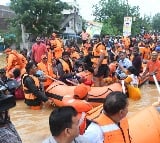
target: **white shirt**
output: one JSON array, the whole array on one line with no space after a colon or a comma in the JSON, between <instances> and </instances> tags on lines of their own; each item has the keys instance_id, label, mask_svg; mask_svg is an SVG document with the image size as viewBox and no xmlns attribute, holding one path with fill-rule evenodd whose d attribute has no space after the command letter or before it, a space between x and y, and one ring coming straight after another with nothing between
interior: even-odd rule
<instances>
[{"instance_id":1,"label":"white shirt","mask_svg":"<svg viewBox=\"0 0 160 143\"><path fill-rule=\"evenodd\" d=\"M88 127L85 132L83 136L90 142L88 143L103 143L104 139L103 134L101 127L97 124L93 122L88 126Z\"/></svg>"},{"instance_id":2,"label":"white shirt","mask_svg":"<svg viewBox=\"0 0 160 143\"><path fill-rule=\"evenodd\" d=\"M70 143L91 143L86 139L88 138L86 138L81 135L79 135L79 136L75 138L75 140ZM53 138L55 137L51 136L49 137L42 142L43 143L57 143L57 141Z\"/></svg>"}]
</instances>

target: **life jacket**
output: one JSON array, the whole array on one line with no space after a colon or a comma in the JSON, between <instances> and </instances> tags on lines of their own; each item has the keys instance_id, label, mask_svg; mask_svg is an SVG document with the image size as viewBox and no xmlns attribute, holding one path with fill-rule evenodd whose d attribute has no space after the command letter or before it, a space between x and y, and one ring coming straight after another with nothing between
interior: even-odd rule
<instances>
[{"instance_id":1,"label":"life jacket","mask_svg":"<svg viewBox=\"0 0 160 143\"><path fill-rule=\"evenodd\" d=\"M47 52L48 62L51 63L52 63L52 59L56 57L53 55L55 55L54 51L49 49L48 54Z\"/></svg>"},{"instance_id":2,"label":"life jacket","mask_svg":"<svg viewBox=\"0 0 160 143\"><path fill-rule=\"evenodd\" d=\"M104 60L103 58L102 64L107 64L107 58L108 54L107 54L105 46L100 42L98 43L95 45L94 44L93 51L92 55L93 54L91 61L93 62L93 63L95 67L96 67L96 66L98 63L101 53L104 53L105 55Z\"/></svg>"},{"instance_id":3,"label":"life jacket","mask_svg":"<svg viewBox=\"0 0 160 143\"><path fill-rule=\"evenodd\" d=\"M95 122L99 125L103 133L104 137L104 143L131 143L130 137L129 135L129 131L128 122L126 118L125 118L120 121L120 125L115 124L112 120L103 113L101 113L98 117L93 120Z\"/></svg>"},{"instance_id":4,"label":"life jacket","mask_svg":"<svg viewBox=\"0 0 160 143\"><path fill-rule=\"evenodd\" d=\"M36 86L39 88L40 86L39 79L36 77L32 75L24 74L22 78L22 85L24 93L25 99L32 100L36 99L37 98L34 94L33 96L33 92L32 94L27 87L26 88L23 82L27 76L30 76L33 80L34 81Z\"/></svg>"},{"instance_id":5,"label":"life jacket","mask_svg":"<svg viewBox=\"0 0 160 143\"><path fill-rule=\"evenodd\" d=\"M37 64L39 70L41 70L47 75L51 76L52 78L56 78L56 76L53 72L52 67L50 63L45 64L42 62L41 62ZM50 78L46 78L48 79L44 82L44 87L48 86L53 82Z\"/></svg>"},{"instance_id":6,"label":"life jacket","mask_svg":"<svg viewBox=\"0 0 160 143\"><path fill-rule=\"evenodd\" d=\"M69 72L70 74L71 70L67 62L66 63L63 59L59 59L59 60L61 63L63 67L63 71L67 73ZM69 59L70 62L72 67L73 67L73 63L71 59Z\"/></svg>"},{"instance_id":7,"label":"life jacket","mask_svg":"<svg viewBox=\"0 0 160 143\"><path fill-rule=\"evenodd\" d=\"M53 45L54 48L55 58L58 59L62 57L62 54L64 50L63 51L62 45L58 39L57 38L55 39L50 41L52 47Z\"/></svg>"},{"instance_id":8,"label":"life jacket","mask_svg":"<svg viewBox=\"0 0 160 143\"><path fill-rule=\"evenodd\" d=\"M9 70L13 68L21 68L23 66L23 62L21 54L19 54L16 50L12 50L9 54L7 60L7 66L8 64L7 70ZM13 58L10 58L11 57Z\"/></svg>"}]
</instances>

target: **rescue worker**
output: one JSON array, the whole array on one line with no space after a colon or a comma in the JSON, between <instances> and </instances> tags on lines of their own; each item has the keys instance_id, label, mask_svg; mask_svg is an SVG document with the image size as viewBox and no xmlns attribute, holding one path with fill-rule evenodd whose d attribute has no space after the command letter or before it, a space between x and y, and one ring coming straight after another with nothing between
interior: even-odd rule
<instances>
[{"instance_id":1,"label":"rescue worker","mask_svg":"<svg viewBox=\"0 0 160 143\"><path fill-rule=\"evenodd\" d=\"M52 78L56 78L56 76L53 72L52 68L52 64L48 63L48 60L46 55L42 55L41 58L41 62L37 64L39 70L43 71L44 75L45 73L44 77L46 77L46 79L43 83L44 85L44 89L48 89L46 88L54 81L51 79ZM48 77L46 76L50 76ZM51 77L50 79L49 77L50 77Z\"/></svg>"},{"instance_id":2,"label":"rescue worker","mask_svg":"<svg viewBox=\"0 0 160 143\"><path fill-rule=\"evenodd\" d=\"M27 61L23 55L19 53L15 50L13 50L9 48L8 48L4 51L7 56L6 60L7 60L6 72L6 76L10 78L13 77L13 71L16 67L17 68L21 70L21 75L25 73L25 68Z\"/></svg>"},{"instance_id":3,"label":"rescue worker","mask_svg":"<svg viewBox=\"0 0 160 143\"><path fill-rule=\"evenodd\" d=\"M73 73L73 61L72 61L68 52L63 52L62 54L62 58L59 59L59 63L57 63L57 67L60 78L60 80L63 80L61 81L66 82L66 78L70 78L71 79L72 78L74 74Z\"/></svg>"},{"instance_id":4,"label":"rescue worker","mask_svg":"<svg viewBox=\"0 0 160 143\"><path fill-rule=\"evenodd\" d=\"M53 47L56 60L57 59L58 59L62 57L63 48L62 47L62 43L60 42L61 41L56 38L56 33L52 33L50 43L51 43L51 47Z\"/></svg>"},{"instance_id":5,"label":"rescue worker","mask_svg":"<svg viewBox=\"0 0 160 143\"><path fill-rule=\"evenodd\" d=\"M150 59L147 63L147 65L146 69L142 75L142 78L146 78L144 77L147 76L148 72L150 77L149 78L149 83L154 83L154 80L152 76L154 73L156 77L158 82L160 83L160 61L158 59L158 53L155 51L154 50L151 54L151 61Z\"/></svg>"},{"instance_id":6,"label":"rescue worker","mask_svg":"<svg viewBox=\"0 0 160 143\"><path fill-rule=\"evenodd\" d=\"M129 131L128 122L126 116L128 112L128 100L126 95L121 92L117 91L114 91L107 95L105 101L103 105L103 109L102 110L100 109L101 112L95 117L87 128L84 134L84 138L85 137L88 139L89 143L131 143L131 140L129 135Z\"/></svg>"},{"instance_id":7,"label":"rescue worker","mask_svg":"<svg viewBox=\"0 0 160 143\"><path fill-rule=\"evenodd\" d=\"M93 54L91 61L93 62L94 74L94 86L102 86L104 85L103 78L107 77L108 75L109 69L107 64L108 58L108 53L106 51L105 45L102 45L104 44L100 41L100 37L98 35L95 39L95 44L93 48L93 51L92 56Z\"/></svg>"},{"instance_id":8,"label":"rescue worker","mask_svg":"<svg viewBox=\"0 0 160 143\"><path fill-rule=\"evenodd\" d=\"M26 67L26 71L27 73L23 75L22 80L22 84L25 97L25 103L29 106L32 108L30 109L37 110L41 109L42 102L52 102L48 98L43 91L40 90L40 85L38 77L35 76L37 69L36 64L35 66L34 62L31 62L27 63Z\"/></svg>"},{"instance_id":9,"label":"rescue worker","mask_svg":"<svg viewBox=\"0 0 160 143\"><path fill-rule=\"evenodd\" d=\"M51 45L49 41L48 41L46 45L47 49L47 55L49 64L50 63L52 63L52 59L55 58L54 47L52 46Z\"/></svg>"}]
</instances>

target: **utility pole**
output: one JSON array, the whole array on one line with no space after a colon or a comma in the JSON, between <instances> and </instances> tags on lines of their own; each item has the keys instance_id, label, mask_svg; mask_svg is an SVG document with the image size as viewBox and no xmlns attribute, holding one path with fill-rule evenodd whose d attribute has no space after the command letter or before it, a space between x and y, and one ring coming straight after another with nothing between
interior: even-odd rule
<instances>
[{"instance_id":1,"label":"utility pole","mask_svg":"<svg viewBox=\"0 0 160 143\"><path fill-rule=\"evenodd\" d=\"M127 16L128 18L128 13L129 9L128 0L126 0L127 4Z\"/></svg>"},{"instance_id":2,"label":"utility pole","mask_svg":"<svg viewBox=\"0 0 160 143\"><path fill-rule=\"evenodd\" d=\"M76 11L77 13L76 6L76 0L74 0L74 29L75 35L77 33L76 30Z\"/></svg>"}]
</instances>

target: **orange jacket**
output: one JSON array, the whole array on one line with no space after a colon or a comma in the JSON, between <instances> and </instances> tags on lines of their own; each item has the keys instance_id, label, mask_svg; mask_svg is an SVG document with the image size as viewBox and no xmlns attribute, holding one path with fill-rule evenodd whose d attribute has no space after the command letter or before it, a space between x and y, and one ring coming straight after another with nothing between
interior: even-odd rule
<instances>
[{"instance_id":1,"label":"orange jacket","mask_svg":"<svg viewBox=\"0 0 160 143\"><path fill-rule=\"evenodd\" d=\"M52 47L53 45L54 48L55 58L57 59L62 57L63 50L61 42L57 39L52 40L50 42Z\"/></svg>"},{"instance_id":2,"label":"orange jacket","mask_svg":"<svg viewBox=\"0 0 160 143\"><path fill-rule=\"evenodd\" d=\"M98 43L94 45L93 50L93 58L91 59L93 63L93 64L96 68L97 63L98 64L100 56L102 55L100 54L104 54L105 56L101 64L107 64L107 57L108 55L105 47L102 43Z\"/></svg>"},{"instance_id":3,"label":"orange jacket","mask_svg":"<svg viewBox=\"0 0 160 143\"><path fill-rule=\"evenodd\" d=\"M149 60L150 58L151 52L150 48L146 48L145 46L143 53L143 59L145 60Z\"/></svg>"},{"instance_id":4,"label":"orange jacket","mask_svg":"<svg viewBox=\"0 0 160 143\"><path fill-rule=\"evenodd\" d=\"M118 125L111 120L110 118L105 115L106 114L101 113L100 116L99 116L93 120L95 122L100 125L101 128L104 135L104 143L131 143L131 141L129 135L129 131L128 122L126 118L125 118L120 121L120 125Z\"/></svg>"},{"instance_id":5,"label":"orange jacket","mask_svg":"<svg viewBox=\"0 0 160 143\"><path fill-rule=\"evenodd\" d=\"M50 63L43 64L45 63L41 62L37 64L39 70L41 70L47 75L53 77L51 78L56 78L56 75L53 73L52 66ZM52 79L48 78L47 79L44 83L44 87L46 87L50 85L53 81Z\"/></svg>"},{"instance_id":6,"label":"orange jacket","mask_svg":"<svg viewBox=\"0 0 160 143\"><path fill-rule=\"evenodd\" d=\"M55 54L54 51L49 49L47 56L48 56L48 62L51 63L52 63L52 59L55 58Z\"/></svg>"},{"instance_id":7,"label":"orange jacket","mask_svg":"<svg viewBox=\"0 0 160 143\"><path fill-rule=\"evenodd\" d=\"M6 66L7 70L8 71L14 68L20 68L18 69L22 68L23 63L22 60L22 56L19 56L22 54L19 54L16 50L12 50L8 55L7 60L7 68Z\"/></svg>"},{"instance_id":8,"label":"orange jacket","mask_svg":"<svg viewBox=\"0 0 160 143\"><path fill-rule=\"evenodd\" d=\"M27 87L25 87L23 83L23 79L27 76L30 76L34 81L36 86L39 87L40 87L39 80L38 78L32 75L24 74L22 81L22 85L24 93L25 99L31 100L35 100L37 98L34 94L33 96L33 93L30 93Z\"/></svg>"}]
</instances>

